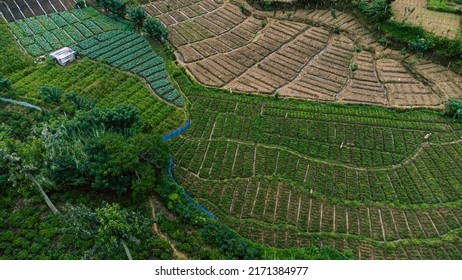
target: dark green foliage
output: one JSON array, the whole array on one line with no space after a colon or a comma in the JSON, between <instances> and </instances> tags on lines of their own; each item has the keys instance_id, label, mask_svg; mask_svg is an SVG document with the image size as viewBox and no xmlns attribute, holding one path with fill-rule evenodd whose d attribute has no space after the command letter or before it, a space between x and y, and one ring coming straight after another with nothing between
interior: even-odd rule
<instances>
[{"instance_id":1,"label":"dark green foliage","mask_svg":"<svg viewBox=\"0 0 462 280\"><path fill-rule=\"evenodd\" d=\"M244 3L239 3L239 7L241 11L244 15L249 16L251 14L249 10L245 7Z\"/></svg>"},{"instance_id":2,"label":"dark green foliage","mask_svg":"<svg viewBox=\"0 0 462 280\"><path fill-rule=\"evenodd\" d=\"M429 49L429 45L428 41L424 38L422 38L419 36L417 36L416 40L412 42L409 42L409 48L418 52L418 53L422 53Z\"/></svg>"},{"instance_id":3,"label":"dark green foliage","mask_svg":"<svg viewBox=\"0 0 462 280\"><path fill-rule=\"evenodd\" d=\"M135 24L136 29L141 29L143 26L143 24L147 16L147 15L143 8L137 5L138 6L133 6L129 8L128 13L128 14L130 17L130 18Z\"/></svg>"},{"instance_id":4,"label":"dark green foliage","mask_svg":"<svg viewBox=\"0 0 462 280\"><path fill-rule=\"evenodd\" d=\"M84 258L95 259L127 259L121 242L125 242L131 253L135 259L144 259L153 258L172 259L172 250L166 242L160 240L156 237L151 229L152 220L139 213L123 208L118 204L106 204L94 211L83 205L75 206L67 205L60 217L64 228L64 233L72 239L84 241L88 245L84 253Z\"/></svg>"},{"instance_id":5,"label":"dark green foliage","mask_svg":"<svg viewBox=\"0 0 462 280\"><path fill-rule=\"evenodd\" d=\"M75 7L80 9L85 8L85 1L83 0L76 0L75 5Z\"/></svg>"},{"instance_id":6,"label":"dark green foliage","mask_svg":"<svg viewBox=\"0 0 462 280\"><path fill-rule=\"evenodd\" d=\"M124 0L111 0L110 2L109 11L114 14L118 15L118 16L123 18L127 11L126 1Z\"/></svg>"},{"instance_id":7,"label":"dark green foliage","mask_svg":"<svg viewBox=\"0 0 462 280\"><path fill-rule=\"evenodd\" d=\"M392 16L391 1L383 0L375 0L370 6L367 2L361 1L357 4L358 8L368 16L368 20L371 22L376 23L386 22Z\"/></svg>"},{"instance_id":8,"label":"dark green foliage","mask_svg":"<svg viewBox=\"0 0 462 280\"><path fill-rule=\"evenodd\" d=\"M158 40L164 40L167 38L168 34L168 30L164 24L158 19L156 18L148 17L144 22L143 29L147 32L149 36Z\"/></svg>"},{"instance_id":9,"label":"dark green foliage","mask_svg":"<svg viewBox=\"0 0 462 280\"><path fill-rule=\"evenodd\" d=\"M42 86L40 89L39 94L40 98L45 101L45 102L50 103L60 104L62 101L63 92L58 88L54 88L46 86Z\"/></svg>"},{"instance_id":10,"label":"dark green foliage","mask_svg":"<svg viewBox=\"0 0 462 280\"><path fill-rule=\"evenodd\" d=\"M11 89L12 82L9 78L5 77L0 71L0 91L6 91Z\"/></svg>"},{"instance_id":11,"label":"dark green foliage","mask_svg":"<svg viewBox=\"0 0 462 280\"><path fill-rule=\"evenodd\" d=\"M206 241L208 243L219 248L228 258L235 259L256 259L260 258L261 253L247 240L240 237L237 233L233 231L227 226L221 223L209 222L201 229L201 234Z\"/></svg>"},{"instance_id":12,"label":"dark green foliage","mask_svg":"<svg viewBox=\"0 0 462 280\"><path fill-rule=\"evenodd\" d=\"M127 4L125 0L96 0L96 4L102 7L106 10L123 18L127 11Z\"/></svg>"},{"instance_id":13,"label":"dark green foliage","mask_svg":"<svg viewBox=\"0 0 462 280\"><path fill-rule=\"evenodd\" d=\"M462 120L462 102L458 100L452 99L450 99L446 102L445 107L445 115L452 118L460 120Z\"/></svg>"},{"instance_id":14,"label":"dark green foliage","mask_svg":"<svg viewBox=\"0 0 462 280\"><path fill-rule=\"evenodd\" d=\"M330 9L330 11L332 18L336 19L337 17L337 10L335 9Z\"/></svg>"}]
</instances>

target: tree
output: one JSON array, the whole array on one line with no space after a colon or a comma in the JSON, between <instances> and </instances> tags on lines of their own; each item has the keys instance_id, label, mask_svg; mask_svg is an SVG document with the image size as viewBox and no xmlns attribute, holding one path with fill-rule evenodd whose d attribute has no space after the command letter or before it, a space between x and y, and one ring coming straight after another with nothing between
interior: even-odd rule
<instances>
[{"instance_id":1,"label":"tree","mask_svg":"<svg viewBox=\"0 0 462 280\"><path fill-rule=\"evenodd\" d=\"M84 0L76 0L75 5L76 8L80 9L85 8L86 4Z\"/></svg>"},{"instance_id":2,"label":"tree","mask_svg":"<svg viewBox=\"0 0 462 280\"><path fill-rule=\"evenodd\" d=\"M119 16L120 17L124 17L127 11L126 1L124 0L109 0L109 7L108 7L110 12Z\"/></svg>"},{"instance_id":3,"label":"tree","mask_svg":"<svg viewBox=\"0 0 462 280\"><path fill-rule=\"evenodd\" d=\"M109 259L120 258L124 255L129 259L132 259L132 252L129 248L129 246L136 249L154 249L155 243L148 244L155 237L151 228L153 221L136 212L131 211L123 208L118 204L106 204L94 211L83 205L77 206L66 205L63 210L61 217L67 233L73 235L74 238L84 240L92 243L91 248L86 253L87 258ZM147 242L147 247L142 243ZM162 252L157 253L162 255Z\"/></svg>"},{"instance_id":4,"label":"tree","mask_svg":"<svg viewBox=\"0 0 462 280\"><path fill-rule=\"evenodd\" d=\"M145 21L143 26L145 31L153 38L155 38L160 41L160 40L164 40L167 38L168 34L168 30L159 19L150 17L148 17Z\"/></svg>"},{"instance_id":5,"label":"tree","mask_svg":"<svg viewBox=\"0 0 462 280\"><path fill-rule=\"evenodd\" d=\"M92 188L99 190L108 190L113 191L117 194L120 195L131 190L132 181L136 179L136 170L139 166L138 156L133 152L133 148L129 141L125 140L123 135L111 132L107 132L98 137L94 137L88 141L85 147L85 151L87 158L82 167L82 172L91 177L92 184Z\"/></svg>"},{"instance_id":6,"label":"tree","mask_svg":"<svg viewBox=\"0 0 462 280\"><path fill-rule=\"evenodd\" d=\"M131 19L135 24L136 29L138 29L138 30L142 28L147 15L144 9L137 5L138 6L133 6L129 9L128 13Z\"/></svg>"},{"instance_id":7,"label":"tree","mask_svg":"<svg viewBox=\"0 0 462 280\"><path fill-rule=\"evenodd\" d=\"M96 0L96 4L103 7L106 10L123 18L126 13L126 8L127 10L126 4L126 0Z\"/></svg>"},{"instance_id":8,"label":"tree","mask_svg":"<svg viewBox=\"0 0 462 280\"><path fill-rule=\"evenodd\" d=\"M57 208L53 204L44 190L32 174L34 172L39 172L43 164L43 159L44 147L42 142L38 139L32 139L27 143L23 143L17 140L10 138L3 134L4 135L0 135L0 172L3 168L8 171L1 176L7 178L7 181L12 182L13 186L18 187L18 191L27 192L26 178L30 180L36 188L48 206L54 213L58 212Z\"/></svg>"},{"instance_id":9,"label":"tree","mask_svg":"<svg viewBox=\"0 0 462 280\"><path fill-rule=\"evenodd\" d=\"M375 0L370 7L367 8L366 13L368 15L371 22L384 22L388 20L392 15L391 2L393 1L387 0Z\"/></svg>"}]
</instances>

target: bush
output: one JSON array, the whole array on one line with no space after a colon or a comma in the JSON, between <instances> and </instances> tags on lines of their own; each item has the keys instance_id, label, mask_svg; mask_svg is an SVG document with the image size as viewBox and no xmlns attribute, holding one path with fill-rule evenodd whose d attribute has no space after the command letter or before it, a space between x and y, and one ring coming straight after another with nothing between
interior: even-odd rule
<instances>
[{"instance_id":1,"label":"bush","mask_svg":"<svg viewBox=\"0 0 462 280\"><path fill-rule=\"evenodd\" d=\"M462 120L462 102L454 99L450 99L446 102L445 107L445 115L452 118L460 120Z\"/></svg>"},{"instance_id":2,"label":"bush","mask_svg":"<svg viewBox=\"0 0 462 280\"><path fill-rule=\"evenodd\" d=\"M1 73L0 74L0 91L6 91L11 89L12 81L6 77Z\"/></svg>"},{"instance_id":3,"label":"bush","mask_svg":"<svg viewBox=\"0 0 462 280\"><path fill-rule=\"evenodd\" d=\"M249 10L245 7L244 3L240 3L239 6L239 7L241 11L244 15L249 16L251 14Z\"/></svg>"},{"instance_id":4,"label":"bush","mask_svg":"<svg viewBox=\"0 0 462 280\"><path fill-rule=\"evenodd\" d=\"M357 5L358 9L365 13L367 15L370 22L377 23L385 22L391 18L392 14L392 12L390 4L391 1L383 0L376 0L369 6L368 2L360 1Z\"/></svg>"},{"instance_id":5,"label":"bush","mask_svg":"<svg viewBox=\"0 0 462 280\"><path fill-rule=\"evenodd\" d=\"M39 97L43 100L48 103L53 103L57 104L61 103L62 100L61 99L63 94L61 90L58 88L54 88L46 86L42 86L39 91Z\"/></svg>"},{"instance_id":6,"label":"bush","mask_svg":"<svg viewBox=\"0 0 462 280\"><path fill-rule=\"evenodd\" d=\"M75 5L76 8L80 9L85 8L85 1L83 0L76 0Z\"/></svg>"}]
</instances>

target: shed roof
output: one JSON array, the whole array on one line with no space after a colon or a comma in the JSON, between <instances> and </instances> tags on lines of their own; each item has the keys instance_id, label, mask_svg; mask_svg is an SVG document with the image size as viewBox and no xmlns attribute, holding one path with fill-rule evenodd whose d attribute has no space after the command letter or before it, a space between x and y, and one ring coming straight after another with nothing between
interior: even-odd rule
<instances>
[{"instance_id":1,"label":"shed roof","mask_svg":"<svg viewBox=\"0 0 462 280\"><path fill-rule=\"evenodd\" d=\"M70 54L76 53L70 48L66 47L63 48L58 50L54 52L50 53L50 57L51 56L56 59L59 59L67 57Z\"/></svg>"}]
</instances>

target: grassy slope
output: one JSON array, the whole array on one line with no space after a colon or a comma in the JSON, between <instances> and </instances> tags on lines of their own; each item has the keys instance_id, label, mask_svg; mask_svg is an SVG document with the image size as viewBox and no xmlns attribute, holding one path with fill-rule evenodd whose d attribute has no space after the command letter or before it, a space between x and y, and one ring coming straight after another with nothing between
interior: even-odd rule
<instances>
[{"instance_id":1,"label":"grassy slope","mask_svg":"<svg viewBox=\"0 0 462 280\"><path fill-rule=\"evenodd\" d=\"M142 119L155 133L164 134L175 129L184 123L184 113L173 106L169 105L158 98L147 88L140 78L116 70L102 63L93 61L86 59L81 59L66 67L59 66L54 63L47 63L18 72L11 76L14 83L13 88L18 96L25 97L29 100L35 98L35 102L44 106L50 106L42 103L38 100L38 91L40 87L44 85L58 87L67 92L75 91L77 93L91 98L95 98L98 102L98 106L104 106L113 107L121 103L131 103L138 107L142 113Z\"/></svg>"}]
</instances>

